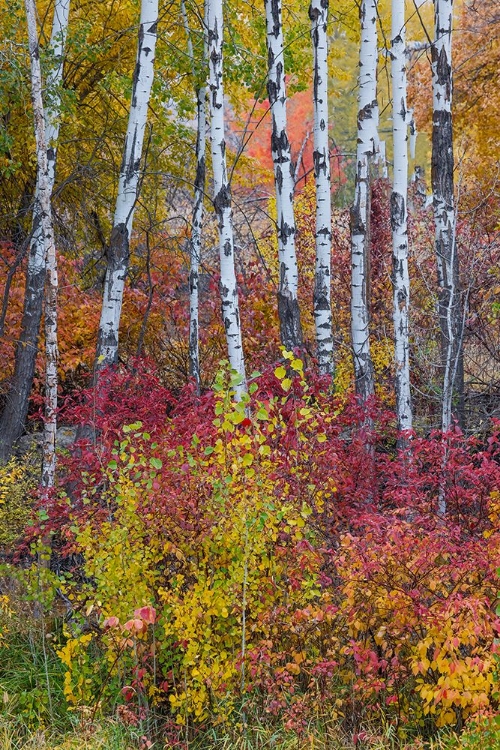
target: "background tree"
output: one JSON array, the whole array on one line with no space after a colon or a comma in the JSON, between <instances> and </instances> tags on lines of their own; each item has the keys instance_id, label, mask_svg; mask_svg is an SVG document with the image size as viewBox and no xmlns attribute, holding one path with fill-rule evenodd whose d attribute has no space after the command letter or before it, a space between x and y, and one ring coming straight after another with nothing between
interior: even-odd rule
<instances>
[{"instance_id":1,"label":"background tree","mask_svg":"<svg viewBox=\"0 0 500 750\"><path fill-rule=\"evenodd\" d=\"M138 40L137 59L133 77L132 96L127 130L119 179L119 184L110 242L107 251L107 264L96 354L96 371L118 362L118 347L119 329L125 280L129 265L131 232L134 212L138 195L140 168L149 101L153 80L158 17L158 0L142 0Z\"/></svg>"},{"instance_id":2,"label":"background tree","mask_svg":"<svg viewBox=\"0 0 500 750\"><path fill-rule=\"evenodd\" d=\"M354 203L351 212L351 329L356 393L363 402L374 394L374 373L370 350L369 329L370 248L370 207L371 169L379 151L378 127L377 72L378 53L377 44L377 0L362 0L360 7L361 41L360 43L358 111L358 137L356 155L356 170Z\"/></svg>"},{"instance_id":3,"label":"background tree","mask_svg":"<svg viewBox=\"0 0 500 750\"><path fill-rule=\"evenodd\" d=\"M202 56L201 65L196 65L193 43L184 1L182 0L181 7L187 37L188 53L192 67L193 82L196 100L196 173L194 185L194 202L191 226L190 249L190 271L189 276L190 296L189 351L190 373L195 381L199 392L200 386L199 335L199 270L201 257L202 237L202 228L206 175L205 151L206 135L206 88L203 77L208 59L207 36L208 0L205 0L204 20L202 30Z\"/></svg>"},{"instance_id":4,"label":"background tree","mask_svg":"<svg viewBox=\"0 0 500 750\"><path fill-rule=\"evenodd\" d=\"M331 200L328 93L328 0L313 0L309 12L312 24L311 30L314 56L313 74L314 124L314 150L313 155L316 186L316 249L314 307L318 363L320 373L333 375L333 342L331 300Z\"/></svg>"},{"instance_id":5,"label":"background tree","mask_svg":"<svg viewBox=\"0 0 500 750\"><path fill-rule=\"evenodd\" d=\"M276 198L279 268L278 301L281 340L286 349L291 350L302 345L302 331L297 293L298 287L298 274L295 247L295 235L296 231L293 204L295 173L287 131L287 104L281 0L265 0L267 50L268 54L268 78L267 87L272 119L271 149L274 167Z\"/></svg>"},{"instance_id":6,"label":"background tree","mask_svg":"<svg viewBox=\"0 0 500 750\"><path fill-rule=\"evenodd\" d=\"M406 63L406 33L405 4L404 0L392 0L391 61L393 135L393 188L391 196L391 215L393 266L392 276L394 296L395 372L396 407L399 430L410 430L412 426L412 411L410 387L410 355L408 321L409 309L410 281L408 267L408 200L407 196L408 174L408 125Z\"/></svg>"},{"instance_id":7,"label":"background tree","mask_svg":"<svg viewBox=\"0 0 500 750\"><path fill-rule=\"evenodd\" d=\"M239 397L246 388L246 379L238 296L234 259L234 241L232 221L231 190L227 175L223 75L223 48L224 32L222 0L209 0L208 27L208 44L210 104L211 147L214 189L214 205L218 220L219 230L220 270L220 290L222 309L222 316L225 330L229 362L232 370L239 376L240 381L236 388L236 393Z\"/></svg>"},{"instance_id":8,"label":"background tree","mask_svg":"<svg viewBox=\"0 0 500 750\"><path fill-rule=\"evenodd\" d=\"M42 97L43 89L36 19L36 8L34 0L25 0L31 70L31 85L37 157L37 207L44 249L45 273L46 280L44 313L45 317L45 353L46 357L45 384L45 409L42 478L42 486L46 492L54 487L56 462L57 398L57 297L58 285L56 253L52 220L51 197L54 179L48 153L48 144L45 124L46 120Z\"/></svg>"},{"instance_id":9,"label":"background tree","mask_svg":"<svg viewBox=\"0 0 500 750\"><path fill-rule=\"evenodd\" d=\"M432 48L433 125L432 134L432 181L438 285L439 322L441 333L441 362L443 387L442 396L442 431L450 429L454 413L463 426L464 414L463 331L463 310L460 286L458 249L456 239L456 225L454 187L453 122L452 117L453 83L451 51L453 16L453 0L434 0L434 42Z\"/></svg>"},{"instance_id":10,"label":"background tree","mask_svg":"<svg viewBox=\"0 0 500 750\"><path fill-rule=\"evenodd\" d=\"M37 178L34 200L31 238L26 240L29 244L29 249L23 312L19 340L16 350L14 371L5 406L0 419L0 461L6 461L11 452L13 445L22 433L28 411L28 405L34 377L43 304L47 263L47 242L42 225L42 216L51 202L54 185L61 112L61 89L63 75L64 57L70 6L70 0L57 0L55 4L50 42L49 66L46 78L46 100L43 133L37 123ZM51 278L48 283L57 286L55 274L55 259L51 257ZM46 169L40 159L39 151L44 143L46 148ZM31 56L35 55L39 65L40 54L38 43L30 49ZM32 22L31 14L36 12L36 6L26 6L27 18ZM40 179L44 180L43 193L45 205L42 209L40 194ZM31 71L33 97L34 76L41 76L41 71ZM56 353L51 350L50 359L56 363ZM37 99L36 107L43 106ZM50 317L56 320L54 311ZM35 81L36 87L42 84ZM35 44L30 38L30 45ZM55 304L51 298L50 305ZM50 390L57 386L52 385ZM51 383L54 376L52 372Z\"/></svg>"}]
</instances>

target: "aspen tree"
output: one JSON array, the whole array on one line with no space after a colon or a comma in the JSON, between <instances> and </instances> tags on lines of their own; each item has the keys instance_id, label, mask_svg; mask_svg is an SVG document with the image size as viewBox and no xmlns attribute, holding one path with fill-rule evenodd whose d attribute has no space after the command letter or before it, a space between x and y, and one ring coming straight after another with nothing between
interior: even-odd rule
<instances>
[{"instance_id":1,"label":"aspen tree","mask_svg":"<svg viewBox=\"0 0 500 750\"><path fill-rule=\"evenodd\" d=\"M452 34L453 0L434 0L434 43L432 47L433 124L432 135L432 183L435 226L435 241L438 277L438 306L441 337L441 363L443 374L442 413L441 427L444 432L450 428L453 419L454 399L458 400L458 417L463 420L463 357L462 342L463 326L458 254L455 234L456 224L454 193L454 167L452 105L453 85L451 52Z\"/></svg>"},{"instance_id":2,"label":"aspen tree","mask_svg":"<svg viewBox=\"0 0 500 750\"><path fill-rule=\"evenodd\" d=\"M223 322L225 329L230 367L238 375L240 382L236 389L236 397L239 398L246 389L246 381L234 257L234 245L231 200L231 191L227 173L224 106L223 71L223 13L222 0L207 0L209 4L208 18L210 133L214 188L214 206L218 220L220 255L220 287Z\"/></svg>"},{"instance_id":3,"label":"aspen tree","mask_svg":"<svg viewBox=\"0 0 500 750\"><path fill-rule=\"evenodd\" d=\"M361 38L360 47L357 140L355 191L354 201L351 211L351 330L356 392L362 403L374 394L374 373L370 350L369 331L369 287L371 170L373 162L378 161L380 150L378 134L377 73L377 0L362 0L360 8Z\"/></svg>"},{"instance_id":4,"label":"aspen tree","mask_svg":"<svg viewBox=\"0 0 500 750\"><path fill-rule=\"evenodd\" d=\"M410 387L409 342L409 329L408 324L410 284L408 266L407 189L408 177L408 119L407 100L405 0L392 0L391 59L393 140L394 157L393 184L390 209L391 217L393 260L392 278L393 288L393 313L395 337L395 382L398 429L403 431L412 429L412 411Z\"/></svg>"},{"instance_id":5,"label":"aspen tree","mask_svg":"<svg viewBox=\"0 0 500 750\"><path fill-rule=\"evenodd\" d=\"M201 256L202 228L206 173L205 151L206 135L206 85L198 81L199 77L197 72L193 47L184 0L181 0L181 9L187 37L188 55L191 61L197 106L196 161L196 173L194 185L194 198L191 233L189 248L190 253L189 300L190 319L189 324L189 358L190 374L194 379L199 393L200 387L199 334L199 268ZM208 53L207 40L208 0L206 0L205 5L203 35L203 54L202 69L205 67Z\"/></svg>"},{"instance_id":6,"label":"aspen tree","mask_svg":"<svg viewBox=\"0 0 500 750\"><path fill-rule=\"evenodd\" d=\"M35 0L25 0L31 70L31 91L33 107L37 160L37 184L38 214L45 253L45 263L46 269L44 314L45 320L45 407L42 477L42 486L46 492L54 486L56 459L57 401L57 362L58 358L57 337L57 295L58 285L56 253L52 219L51 198L53 182L50 178L50 171L47 149L48 145L42 96L42 81L37 29Z\"/></svg>"},{"instance_id":7,"label":"aspen tree","mask_svg":"<svg viewBox=\"0 0 500 750\"><path fill-rule=\"evenodd\" d=\"M158 0L142 0L141 9L136 64L133 76L132 96L118 185L118 191L109 246L97 345L95 366L96 372L118 362L118 350L119 328L125 281L129 266L130 244L134 212L138 196L140 167L147 116L153 78L158 16Z\"/></svg>"},{"instance_id":8,"label":"aspen tree","mask_svg":"<svg viewBox=\"0 0 500 750\"><path fill-rule=\"evenodd\" d=\"M329 145L328 138L328 39L327 35L328 13L328 0L312 0L309 11L312 26L311 30L314 60L313 81L314 116L314 147L313 156L316 187L316 229L315 236L316 248L314 302L314 312L318 365L321 374L333 375L333 345L331 297L331 197Z\"/></svg>"},{"instance_id":9,"label":"aspen tree","mask_svg":"<svg viewBox=\"0 0 500 750\"><path fill-rule=\"evenodd\" d=\"M302 346L302 331L297 293L298 287L298 272L295 245L296 228L294 215L293 202L295 182L295 171L291 156L291 148L287 133L286 92L281 0L265 0L267 50L268 54L268 80L267 89L272 118L271 150L274 167L277 211L277 230L279 265L278 302L281 341L284 347L289 350Z\"/></svg>"},{"instance_id":10,"label":"aspen tree","mask_svg":"<svg viewBox=\"0 0 500 750\"><path fill-rule=\"evenodd\" d=\"M44 294L46 271L46 248L42 224L43 211L40 198L40 178L42 174L38 167L35 193L31 236L26 276L26 287L19 343L16 350L14 372L12 382L0 422L0 460L7 460L14 443L22 433L28 410L28 404L34 376L40 326L44 301ZM51 62L46 78L46 89L50 94L45 105L44 122L47 168L44 178L44 200L47 195L50 202L54 186L57 150L61 115L61 104L60 89L63 75L64 55L69 16L70 0L56 0L54 10L50 42Z\"/></svg>"}]
</instances>

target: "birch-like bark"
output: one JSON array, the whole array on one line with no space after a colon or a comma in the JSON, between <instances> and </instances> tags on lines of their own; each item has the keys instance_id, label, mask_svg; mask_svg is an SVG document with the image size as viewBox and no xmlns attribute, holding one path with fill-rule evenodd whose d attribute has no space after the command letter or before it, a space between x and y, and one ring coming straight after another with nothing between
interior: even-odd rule
<instances>
[{"instance_id":1,"label":"birch-like bark","mask_svg":"<svg viewBox=\"0 0 500 750\"><path fill-rule=\"evenodd\" d=\"M46 269L46 252L41 218L43 212L40 199L40 170L38 170L34 201L32 229L26 276L26 287L19 342L16 350L14 372L11 385L0 421L0 461L6 461L11 453L13 445L22 433L27 416L29 399L33 382L44 296ZM49 95L45 107L45 133L47 168L45 187L51 200L55 178L56 157L60 123L60 89L62 82L65 44L69 17L70 0L56 0L55 4L50 43L52 63L47 73L46 84Z\"/></svg>"},{"instance_id":2,"label":"birch-like bark","mask_svg":"<svg viewBox=\"0 0 500 750\"><path fill-rule=\"evenodd\" d=\"M454 415L463 418L463 364L462 341L462 309L459 276L459 266L455 233L454 174L452 107L452 96L453 88L451 55L453 0L434 0L435 22L435 36L432 53L433 119L432 144L432 183L435 226L435 238L438 278L438 305L441 336L441 364L443 373L442 430L447 431L451 426L454 414L454 399L459 403Z\"/></svg>"},{"instance_id":3,"label":"birch-like bark","mask_svg":"<svg viewBox=\"0 0 500 750\"><path fill-rule=\"evenodd\" d=\"M278 307L281 341L284 347L289 350L302 346L302 331L297 293L298 285L298 272L295 245L296 229L293 206L294 184L294 167L291 157L291 149L287 134L286 94L281 0L264 0L266 17L266 33L268 57L268 81L267 88L272 117L271 149L274 168L277 210L277 229L279 268Z\"/></svg>"},{"instance_id":4,"label":"birch-like bark","mask_svg":"<svg viewBox=\"0 0 500 750\"><path fill-rule=\"evenodd\" d=\"M95 368L97 372L118 362L119 328L125 281L129 265L130 241L133 222L133 216L138 195L140 167L147 116L153 78L158 16L158 0L142 0L141 8L136 65L133 76L132 96L122 161L119 178L118 191L109 246L96 354Z\"/></svg>"},{"instance_id":5,"label":"birch-like bark","mask_svg":"<svg viewBox=\"0 0 500 750\"><path fill-rule=\"evenodd\" d=\"M359 105L357 128L358 134L356 160L356 171L354 203L351 210L351 330L356 392L362 403L374 394L374 373L370 350L369 331L369 283L370 251L370 212L371 168L380 151L378 132L377 75L377 0L362 0L360 11L361 33L359 87L358 101Z\"/></svg>"},{"instance_id":6,"label":"birch-like bark","mask_svg":"<svg viewBox=\"0 0 500 750\"><path fill-rule=\"evenodd\" d=\"M412 430L412 411L410 387L409 342L409 326L408 321L410 284L408 266L407 188L408 180L408 121L407 98L405 0L392 0L391 65L394 163L393 180L393 188L391 196L391 219L393 258L392 269L393 297L393 315L395 335L395 380L397 421L399 431Z\"/></svg>"},{"instance_id":7,"label":"birch-like bark","mask_svg":"<svg viewBox=\"0 0 500 750\"><path fill-rule=\"evenodd\" d=\"M236 397L240 398L246 388L245 368L239 310L237 286L234 259L234 245L230 185L228 180L226 160L226 146L224 126L223 57L223 13L222 0L209 0L208 27L210 128L210 133L214 188L214 205L218 220L220 251L220 286L222 314L225 329L230 367L239 376L240 384L236 386Z\"/></svg>"},{"instance_id":8,"label":"birch-like bark","mask_svg":"<svg viewBox=\"0 0 500 750\"><path fill-rule=\"evenodd\" d=\"M57 295L58 285L56 253L52 220L51 201L52 186L49 174L49 161L47 153L47 140L42 93L42 82L36 20L35 0L25 0L31 70L31 89L34 118L37 159L37 190L40 213L39 217L45 252L46 274L44 315L45 313L45 352L46 356L45 387L45 409L42 478L42 486L46 493L54 486L56 459L57 401L57 362L58 358L57 337Z\"/></svg>"},{"instance_id":9,"label":"birch-like bark","mask_svg":"<svg viewBox=\"0 0 500 750\"><path fill-rule=\"evenodd\" d=\"M191 61L197 106L196 170L192 219L191 236L189 245L190 257L190 264L189 287L190 291L189 306L190 311L189 332L189 360L190 374L195 380L197 390L199 394L201 379L199 353L199 267L201 259L202 229L206 174L205 150L206 138L206 85L199 85L194 53L184 0L181 0L181 8L187 39L189 57ZM207 40L208 0L206 0L205 5L203 35L204 40L203 51L202 70L206 67L208 53Z\"/></svg>"},{"instance_id":10,"label":"birch-like bark","mask_svg":"<svg viewBox=\"0 0 500 750\"><path fill-rule=\"evenodd\" d=\"M311 31L313 46L314 81L313 86L314 118L314 147L313 156L316 187L316 231L315 235L316 251L315 267L314 306L318 367L321 374L333 375L334 364L333 357L333 342L331 300L331 198L330 166L328 133L328 39L327 34L328 12L328 0L312 0L309 11L312 26Z\"/></svg>"}]
</instances>

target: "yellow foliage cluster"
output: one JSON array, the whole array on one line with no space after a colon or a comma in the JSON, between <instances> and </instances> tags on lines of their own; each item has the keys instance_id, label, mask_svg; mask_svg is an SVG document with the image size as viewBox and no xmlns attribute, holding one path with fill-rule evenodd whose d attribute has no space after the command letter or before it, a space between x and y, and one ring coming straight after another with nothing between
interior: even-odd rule
<instances>
[{"instance_id":1,"label":"yellow foliage cluster","mask_svg":"<svg viewBox=\"0 0 500 750\"><path fill-rule=\"evenodd\" d=\"M339 571L345 581L341 609L347 616L349 636L359 648L358 665L359 687L377 695L383 688L390 701L397 702L400 710L419 714L422 725L425 716L432 715L438 727L455 724L480 713L491 705L497 665L494 644L498 628L494 613L488 603L494 595L481 570L458 573L455 581L450 576L452 561L448 553L428 548L424 533L403 524L398 531L399 538L388 538L382 550L376 543L373 550L362 553L349 534L343 537ZM487 553L493 564L500 554L498 534L490 535ZM421 698L421 704L415 705L409 687Z\"/></svg>"},{"instance_id":2,"label":"yellow foliage cluster","mask_svg":"<svg viewBox=\"0 0 500 750\"><path fill-rule=\"evenodd\" d=\"M13 457L5 464L0 466L0 547L7 548L19 537L29 520L31 512L31 493L36 485L36 458L31 454L21 459Z\"/></svg>"}]
</instances>

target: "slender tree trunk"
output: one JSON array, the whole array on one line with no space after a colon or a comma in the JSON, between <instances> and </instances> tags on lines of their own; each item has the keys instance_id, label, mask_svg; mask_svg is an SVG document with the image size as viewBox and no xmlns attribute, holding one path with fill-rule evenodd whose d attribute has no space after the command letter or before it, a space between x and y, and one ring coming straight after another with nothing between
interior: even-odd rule
<instances>
[{"instance_id":1,"label":"slender tree trunk","mask_svg":"<svg viewBox=\"0 0 500 750\"><path fill-rule=\"evenodd\" d=\"M410 387L409 342L409 328L408 324L410 284L408 266L407 192L408 174L408 137L407 104L405 0L392 0L391 68L392 86L394 169L391 199L391 216L393 259L392 281L393 285L393 313L395 336L395 368L396 410L399 431L411 430L412 426L412 411Z\"/></svg>"},{"instance_id":2,"label":"slender tree trunk","mask_svg":"<svg viewBox=\"0 0 500 750\"><path fill-rule=\"evenodd\" d=\"M328 0L312 0L309 11L312 27L311 31L314 57L314 150L313 155L316 186L316 255L315 268L314 311L318 365L321 374L333 375L334 364L333 357L333 342L331 300L331 194L328 130L328 39L327 34L328 12Z\"/></svg>"},{"instance_id":3,"label":"slender tree trunk","mask_svg":"<svg viewBox=\"0 0 500 750\"><path fill-rule=\"evenodd\" d=\"M14 373L4 410L0 419L0 461L7 461L13 446L22 433L26 419L34 375L43 305L46 269L46 252L42 224L42 210L40 196L40 169L38 169L33 212L32 232L26 276L26 286L23 313L19 341L16 351ZM63 73L64 50L68 24L70 0L56 0L50 42L54 63L47 76L47 88L50 93L50 99L45 110L45 136L47 165L45 189L48 190L50 202L54 184L57 148L60 123L60 89Z\"/></svg>"},{"instance_id":4,"label":"slender tree trunk","mask_svg":"<svg viewBox=\"0 0 500 750\"><path fill-rule=\"evenodd\" d=\"M226 146L224 128L223 53L223 13L222 0L209 0L208 36L209 54L209 71L211 138L211 146L214 186L214 205L218 220L220 248L220 285L222 309L222 316L225 328L230 367L239 377L240 383L236 388L236 397L239 398L246 389L246 381L234 257L234 246L230 186L228 180L226 161Z\"/></svg>"},{"instance_id":5,"label":"slender tree trunk","mask_svg":"<svg viewBox=\"0 0 500 750\"><path fill-rule=\"evenodd\" d=\"M284 61L284 49L281 8L281 0L264 0L266 16L268 61L268 95L272 117L271 151L273 160L276 191L279 270L278 307L281 341L284 347L289 350L302 346L302 331L297 293L298 285L298 273L295 246L296 229L293 206L294 182L294 167L291 157L291 149L287 134L286 93Z\"/></svg>"},{"instance_id":6,"label":"slender tree trunk","mask_svg":"<svg viewBox=\"0 0 500 750\"><path fill-rule=\"evenodd\" d=\"M136 64L133 77L132 96L118 187L118 192L108 253L108 261L104 285L103 299L97 345L95 367L97 372L118 362L119 327L125 282L129 264L130 240L133 222L133 216L138 195L140 167L147 116L154 71L155 48L157 38L158 0L142 0Z\"/></svg>"},{"instance_id":7,"label":"slender tree trunk","mask_svg":"<svg viewBox=\"0 0 500 750\"><path fill-rule=\"evenodd\" d=\"M35 0L25 0L31 68L31 88L34 117L37 158L37 189L40 213L39 218L45 251L46 273L45 304L44 308L45 318L46 363L45 384L45 411L42 478L42 486L46 492L54 486L56 458L57 400L57 362L58 358L57 339L57 296L58 284L56 254L52 220L51 199L53 180L50 179L46 129L42 96L42 82L36 20Z\"/></svg>"},{"instance_id":8,"label":"slender tree trunk","mask_svg":"<svg viewBox=\"0 0 500 750\"><path fill-rule=\"evenodd\" d=\"M372 163L377 160L380 149L378 134L377 74L377 0L362 0L360 11L361 33L360 56L358 130L355 190L354 204L351 210L351 265L352 269L351 290L351 329L356 393L362 403L374 394L374 373L370 350L369 333L369 283L370 249L370 208L371 174Z\"/></svg>"},{"instance_id":9,"label":"slender tree trunk","mask_svg":"<svg viewBox=\"0 0 500 750\"><path fill-rule=\"evenodd\" d=\"M455 233L454 174L452 107L452 94L453 88L451 54L453 0L434 0L435 20L435 37L432 52L433 118L432 145L432 181L436 252L438 276L438 304L441 335L441 364L443 372L442 431L450 429L454 415L463 421L463 361L462 338L462 309L459 276L459 265ZM458 409L454 401L458 402Z\"/></svg>"},{"instance_id":10,"label":"slender tree trunk","mask_svg":"<svg viewBox=\"0 0 500 750\"><path fill-rule=\"evenodd\" d=\"M199 355L199 268L201 257L202 231L206 174L205 150L206 138L206 85L199 85L192 42L187 17L184 0L181 0L181 7L188 43L188 54L192 64L197 106L196 172L194 187L194 198L191 234L189 246L190 250L190 273L189 277L190 299L189 348L189 358L190 374L194 379L199 394L201 381ZM205 5L203 38L204 36L202 69L206 67L208 52L207 45L206 30L208 18L208 0L206 0Z\"/></svg>"}]
</instances>

